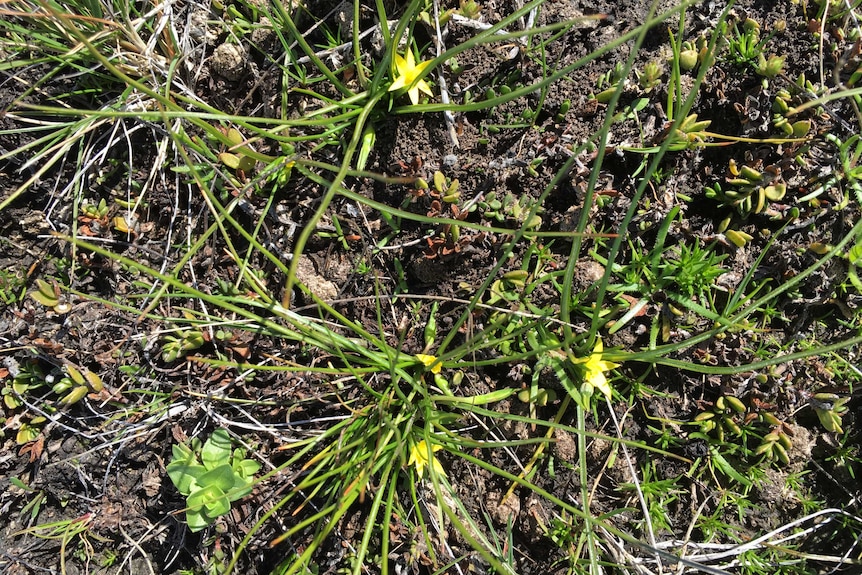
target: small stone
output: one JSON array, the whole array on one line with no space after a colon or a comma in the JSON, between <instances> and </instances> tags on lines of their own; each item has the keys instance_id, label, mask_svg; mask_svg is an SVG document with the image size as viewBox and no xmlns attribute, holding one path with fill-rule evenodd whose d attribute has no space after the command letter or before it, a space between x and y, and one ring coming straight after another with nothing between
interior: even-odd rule
<instances>
[{"instance_id":1,"label":"small stone","mask_svg":"<svg viewBox=\"0 0 862 575\"><path fill-rule=\"evenodd\" d=\"M318 273L312 260L307 256L303 255L300 259L296 273L296 278L321 300L330 301L337 298L339 291L336 285L322 276Z\"/></svg>"},{"instance_id":2,"label":"small stone","mask_svg":"<svg viewBox=\"0 0 862 575\"><path fill-rule=\"evenodd\" d=\"M443 165L450 168L455 166L458 162L458 156L454 154L448 154L443 157Z\"/></svg>"},{"instance_id":3,"label":"small stone","mask_svg":"<svg viewBox=\"0 0 862 575\"><path fill-rule=\"evenodd\" d=\"M188 24L189 36L195 41L199 43L212 43L216 41L218 37L217 32L208 24L210 13L207 9L200 8L195 10L190 14Z\"/></svg>"},{"instance_id":4,"label":"small stone","mask_svg":"<svg viewBox=\"0 0 862 575\"><path fill-rule=\"evenodd\" d=\"M218 74L228 80L233 81L237 81L246 73L247 67L246 54L243 48L236 44L221 44L215 50L212 56L210 64L212 69Z\"/></svg>"},{"instance_id":5,"label":"small stone","mask_svg":"<svg viewBox=\"0 0 862 575\"><path fill-rule=\"evenodd\" d=\"M570 433L559 429L554 430L554 440L555 438L554 449L555 455L562 460L571 463L575 462L577 451L576 442Z\"/></svg>"},{"instance_id":6,"label":"small stone","mask_svg":"<svg viewBox=\"0 0 862 575\"><path fill-rule=\"evenodd\" d=\"M504 494L500 493L490 493L486 501L489 514L493 520L499 524L504 525L514 521L520 513L521 509L521 505L520 498L514 493L503 499Z\"/></svg>"},{"instance_id":7,"label":"small stone","mask_svg":"<svg viewBox=\"0 0 862 575\"><path fill-rule=\"evenodd\" d=\"M258 27L254 28L251 34L251 41L259 51L265 54L272 54L278 46L279 42L278 36L273 28L272 22L266 17L262 17L259 22Z\"/></svg>"}]
</instances>

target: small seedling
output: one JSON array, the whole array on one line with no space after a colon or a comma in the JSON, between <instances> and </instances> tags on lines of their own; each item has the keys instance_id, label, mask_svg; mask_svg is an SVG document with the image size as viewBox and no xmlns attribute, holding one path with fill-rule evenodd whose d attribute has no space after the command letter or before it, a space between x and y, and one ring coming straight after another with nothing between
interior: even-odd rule
<instances>
[{"instance_id":1,"label":"small seedling","mask_svg":"<svg viewBox=\"0 0 862 575\"><path fill-rule=\"evenodd\" d=\"M206 339L203 333L199 330L187 329L189 330L181 330L175 335L165 335L161 350L162 359L167 363L173 362L186 352L200 348L205 343Z\"/></svg>"},{"instance_id":2,"label":"small seedling","mask_svg":"<svg viewBox=\"0 0 862 575\"><path fill-rule=\"evenodd\" d=\"M842 397L835 394L827 393L817 393L810 399L810 403L817 415L820 422L827 431L840 434L843 433L842 422L842 415L848 411L847 404L850 397Z\"/></svg>"},{"instance_id":3,"label":"small seedling","mask_svg":"<svg viewBox=\"0 0 862 575\"><path fill-rule=\"evenodd\" d=\"M457 203L460 197L459 188L459 181L456 179L448 179L441 171L435 171L433 178L434 188L444 202L449 203Z\"/></svg>"},{"instance_id":4,"label":"small seedling","mask_svg":"<svg viewBox=\"0 0 862 575\"><path fill-rule=\"evenodd\" d=\"M825 140L831 143L837 147L837 153L838 167L831 172L825 179L822 184L809 194L798 200L800 203L817 197L826 191L834 189L843 190L852 190L856 197L857 201L862 202L862 165L859 160L862 156L862 136L855 134L843 142L835 134L829 133L824 136ZM849 203L849 197L845 194L838 206L843 207Z\"/></svg>"},{"instance_id":5,"label":"small seedling","mask_svg":"<svg viewBox=\"0 0 862 575\"><path fill-rule=\"evenodd\" d=\"M88 564L95 553L93 546L88 538L92 538L106 544L109 540L97 535L92 528L96 517L96 513L86 513L75 518L32 526L12 534L11 536L30 535L42 540L47 540L59 543L60 566L60 572L64 573L68 572L66 568L67 551L74 540L78 542L72 555L81 558Z\"/></svg>"},{"instance_id":6,"label":"small seedling","mask_svg":"<svg viewBox=\"0 0 862 575\"><path fill-rule=\"evenodd\" d=\"M474 0L460 0L459 4L459 8L457 11L460 15L470 19L477 19L483 7Z\"/></svg>"},{"instance_id":7,"label":"small seedling","mask_svg":"<svg viewBox=\"0 0 862 575\"><path fill-rule=\"evenodd\" d=\"M71 309L71 305L67 303L61 294L59 284L55 281L49 283L41 279L35 279L37 289L30 294L33 299L39 303L52 309L57 313L62 314L68 313Z\"/></svg>"},{"instance_id":8,"label":"small seedling","mask_svg":"<svg viewBox=\"0 0 862 575\"><path fill-rule=\"evenodd\" d=\"M739 423L738 417L746 411L746 407L741 400L732 396L721 396L716 401L712 410L699 413L694 420L699 426L702 433L715 436L720 443L724 443L728 433L738 437L743 436L743 431Z\"/></svg>"},{"instance_id":9,"label":"small seedling","mask_svg":"<svg viewBox=\"0 0 862 575\"><path fill-rule=\"evenodd\" d=\"M741 217L746 218L752 214L762 213L766 209L768 201L779 201L783 199L787 190L787 185L780 178L780 173L777 168L760 171L752 167L745 165L739 166L732 158L729 163L729 173L724 187L718 183L704 189L706 197L717 201L729 207L734 208Z\"/></svg>"},{"instance_id":10,"label":"small seedling","mask_svg":"<svg viewBox=\"0 0 862 575\"><path fill-rule=\"evenodd\" d=\"M788 451L792 446L791 440L787 434L780 426L767 434L755 451L755 455L762 455L768 460L776 460L786 465L790 462Z\"/></svg>"},{"instance_id":11,"label":"small seedling","mask_svg":"<svg viewBox=\"0 0 862 575\"><path fill-rule=\"evenodd\" d=\"M741 248L754 239L751 235L741 230L727 229L727 225L731 222L729 218L718 228L722 230L723 228L726 239L738 247Z\"/></svg>"},{"instance_id":12,"label":"small seedling","mask_svg":"<svg viewBox=\"0 0 862 575\"><path fill-rule=\"evenodd\" d=\"M596 82L596 86L599 91L591 97L600 103L608 103L618 89L620 82L624 81L626 68L622 62L618 62L613 69L600 76Z\"/></svg>"},{"instance_id":13,"label":"small seedling","mask_svg":"<svg viewBox=\"0 0 862 575\"><path fill-rule=\"evenodd\" d=\"M528 272L524 270L514 270L503 275L501 279L496 280L492 285L490 289L491 296L487 303L490 305L497 305L502 301L514 302L519 300L523 289L529 276Z\"/></svg>"},{"instance_id":14,"label":"small seedling","mask_svg":"<svg viewBox=\"0 0 862 575\"><path fill-rule=\"evenodd\" d=\"M680 151L695 148L703 145L707 136L706 130L712 122L709 120L698 120L697 114L691 114L684 119L676 129L672 131L668 128L663 134L660 139L671 139L668 149L672 151Z\"/></svg>"},{"instance_id":15,"label":"small seedling","mask_svg":"<svg viewBox=\"0 0 862 575\"><path fill-rule=\"evenodd\" d=\"M218 158L224 165L240 174L250 174L254 169L257 161L249 154L250 148L244 143L245 139L239 131L233 128L227 130L227 138L232 144L230 151L222 152L218 154Z\"/></svg>"},{"instance_id":16,"label":"small seedling","mask_svg":"<svg viewBox=\"0 0 862 575\"><path fill-rule=\"evenodd\" d=\"M786 56L770 55L768 59L762 54L758 54L758 62L755 71L758 75L764 76L766 78L774 78L782 73Z\"/></svg>"},{"instance_id":17,"label":"small seedling","mask_svg":"<svg viewBox=\"0 0 862 575\"><path fill-rule=\"evenodd\" d=\"M25 275L23 271L12 269L7 270L0 270L0 302L8 306L14 305L23 299L26 294L26 284Z\"/></svg>"},{"instance_id":18,"label":"small seedling","mask_svg":"<svg viewBox=\"0 0 862 575\"><path fill-rule=\"evenodd\" d=\"M486 219L495 220L502 223L513 219L516 223L523 224L533 207L535 202L530 196L525 194L518 196L510 192L501 197L495 192L491 192L476 204L479 211ZM541 226L542 218L537 214L544 210L540 207L534 215L529 220L526 225L526 229L535 229Z\"/></svg>"},{"instance_id":19,"label":"small seedling","mask_svg":"<svg viewBox=\"0 0 862 575\"><path fill-rule=\"evenodd\" d=\"M10 410L20 408L23 404L20 398L25 396L31 391L42 387L46 382L46 377L42 369L36 361L29 361L19 367L11 380L5 380L2 391L3 403Z\"/></svg>"},{"instance_id":20,"label":"small seedling","mask_svg":"<svg viewBox=\"0 0 862 575\"><path fill-rule=\"evenodd\" d=\"M659 85L664 71L662 64L657 61L653 61L644 65L643 70L637 74L639 85L644 92L649 92L654 88Z\"/></svg>"},{"instance_id":21,"label":"small seedling","mask_svg":"<svg viewBox=\"0 0 862 575\"><path fill-rule=\"evenodd\" d=\"M64 367L65 375L58 370L46 374L35 359L17 367L17 372L13 378L4 382L2 390L3 404L8 410L16 410L25 405L26 397L34 398L36 390L49 386L52 392L60 397L58 402L60 406L69 406L79 401L89 393L98 393L103 387L101 379L98 375L84 368L80 369L68 363ZM47 421L45 417L40 416L27 419L15 417L14 421L18 422L17 443L24 444L36 439ZM57 408L50 402L41 403L41 409L53 412Z\"/></svg>"},{"instance_id":22,"label":"small seedling","mask_svg":"<svg viewBox=\"0 0 862 575\"><path fill-rule=\"evenodd\" d=\"M746 18L739 23L735 22L727 39L728 45L728 60L738 65L754 64L762 54L766 43L771 37L771 35L764 39L760 39L760 26L758 22L751 18Z\"/></svg>"},{"instance_id":23,"label":"small seedling","mask_svg":"<svg viewBox=\"0 0 862 575\"><path fill-rule=\"evenodd\" d=\"M19 445L23 445L36 440L39 436L43 428L47 422L47 418L40 416L21 422L16 435L16 443Z\"/></svg>"},{"instance_id":24,"label":"small seedling","mask_svg":"<svg viewBox=\"0 0 862 575\"><path fill-rule=\"evenodd\" d=\"M80 370L71 365L66 365L65 368L67 375L63 377L52 386L52 391L58 395L64 396L60 399L60 404L68 406L78 402L82 399L89 393L97 393L103 389L102 381L98 375L86 369Z\"/></svg>"},{"instance_id":25,"label":"small seedling","mask_svg":"<svg viewBox=\"0 0 862 575\"><path fill-rule=\"evenodd\" d=\"M109 211L109 207L105 199L102 197L97 205L91 204L86 202L81 205L81 213L82 217L92 220L102 220L106 218Z\"/></svg>"},{"instance_id":26,"label":"small seedling","mask_svg":"<svg viewBox=\"0 0 862 575\"><path fill-rule=\"evenodd\" d=\"M166 469L171 480L181 494L187 497L186 517L188 526L192 532L200 531L210 525L219 517L230 512L231 503L240 499L250 493L254 475L260 470L260 464L253 460L245 458L245 450L238 448L233 451L230 437L226 429L218 428L202 446L199 439L193 438L189 446L181 444L172 446L172 459Z\"/></svg>"},{"instance_id":27,"label":"small seedling","mask_svg":"<svg viewBox=\"0 0 862 575\"><path fill-rule=\"evenodd\" d=\"M773 125L783 133L786 137L803 138L809 134L812 125L810 120L798 120L791 123L786 116L790 110L790 104L793 97L788 90L779 90L776 95L772 108L774 113L773 121Z\"/></svg>"}]
</instances>

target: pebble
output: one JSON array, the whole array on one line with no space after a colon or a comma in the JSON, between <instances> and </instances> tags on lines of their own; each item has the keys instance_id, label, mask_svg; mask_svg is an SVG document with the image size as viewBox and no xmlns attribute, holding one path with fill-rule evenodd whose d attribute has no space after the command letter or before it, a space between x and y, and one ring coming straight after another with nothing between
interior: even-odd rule
<instances>
[{"instance_id":1,"label":"pebble","mask_svg":"<svg viewBox=\"0 0 862 575\"><path fill-rule=\"evenodd\" d=\"M211 66L214 71L221 76L230 81L236 81L242 78L246 71L247 67L246 54L244 49L240 46L236 44L221 44L215 50L211 59Z\"/></svg>"}]
</instances>

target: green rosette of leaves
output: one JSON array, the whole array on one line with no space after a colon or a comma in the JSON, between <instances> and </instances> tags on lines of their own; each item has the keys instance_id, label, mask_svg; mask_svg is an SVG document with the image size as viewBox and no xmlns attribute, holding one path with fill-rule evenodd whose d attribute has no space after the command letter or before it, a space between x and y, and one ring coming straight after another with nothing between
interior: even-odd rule
<instances>
[{"instance_id":1,"label":"green rosette of leaves","mask_svg":"<svg viewBox=\"0 0 862 575\"><path fill-rule=\"evenodd\" d=\"M229 512L233 501L237 501L251 492L254 476L260 468L260 464L253 460L245 458L245 451L238 448L234 450L228 432L224 429L218 428L202 446L198 438L191 440L190 445L180 444L172 446L172 459L167 468L167 472L174 485L187 499L186 519L191 532L197 532L212 524L217 518Z\"/></svg>"}]
</instances>

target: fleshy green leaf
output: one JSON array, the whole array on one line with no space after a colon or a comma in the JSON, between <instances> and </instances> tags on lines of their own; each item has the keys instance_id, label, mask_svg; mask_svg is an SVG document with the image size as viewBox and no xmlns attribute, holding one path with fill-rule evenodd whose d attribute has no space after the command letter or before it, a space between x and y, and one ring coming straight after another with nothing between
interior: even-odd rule
<instances>
[{"instance_id":1,"label":"fleshy green leaf","mask_svg":"<svg viewBox=\"0 0 862 575\"><path fill-rule=\"evenodd\" d=\"M230 463L231 453L231 440L227 430L220 428L214 431L210 438L206 441L201 450L201 459L204 465L208 469L213 469Z\"/></svg>"},{"instance_id":2,"label":"fleshy green leaf","mask_svg":"<svg viewBox=\"0 0 862 575\"><path fill-rule=\"evenodd\" d=\"M256 461L249 459L244 459L234 464L234 468L237 474L243 478L249 478L259 471L261 465Z\"/></svg>"},{"instance_id":3,"label":"fleshy green leaf","mask_svg":"<svg viewBox=\"0 0 862 575\"><path fill-rule=\"evenodd\" d=\"M212 523L213 519L207 517L199 510L193 510L189 509L186 513L186 522L191 532L197 532L202 530Z\"/></svg>"},{"instance_id":4,"label":"fleshy green leaf","mask_svg":"<svg viewBox=\"0 0 862 575\"><path fill-rule=\"evenodd\" d=\"M203 512L205 516L212 519L225 514L230 511L230 502L223 490L216 485L209 485L190 494L187 500L190 510Z\"/></svg>"},{"instance_id":5,"label":"fleshy green leaf","mask_svg":"<svg viewBox=\"0 0 862 575\"><path fill-rule=\"evenodd\" d=\"M199 477L205 474L207 471L205 467L197 463L178 461L174 460L167 466L166 470L171 480L181 494L186 495L190 495L192 488L192 483Z\"/></svg>"},{"instance_id":6,"label":"fleshy green leaf","mask_svg":"<svg viewBox=\"0 0 862 575\"><path fill-rule=\"evenodd\" d=\"M167 465L166 470L171 480L181 494L188 495L191 491L191 484L198 477L207 472L207 469L200 463L192 450L188 447L182 444L176 444L172 446L172 461Z\"/></svg>"},{"instance_id":7,"label":"fleshy green leaf","mask_svg":"<svg viewBox=\"0 0 862 575\"><path fill-rule=\"evenodd\" d=\"M238 478L230 465L224 464L208 471L196 478L197 483L203 488L214 486L219 488L224 492L230 491L234 486Z\"/></svg>"}]
</instances>

